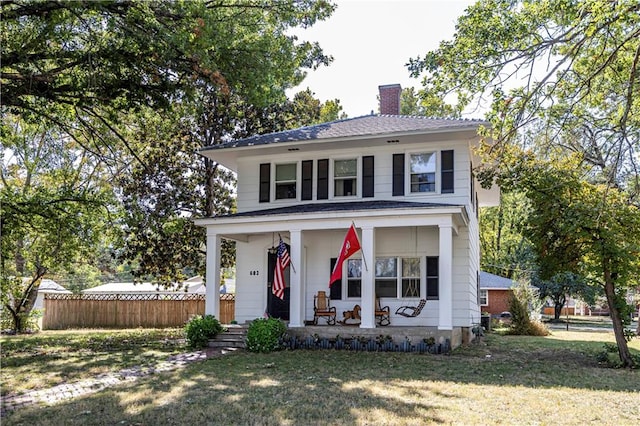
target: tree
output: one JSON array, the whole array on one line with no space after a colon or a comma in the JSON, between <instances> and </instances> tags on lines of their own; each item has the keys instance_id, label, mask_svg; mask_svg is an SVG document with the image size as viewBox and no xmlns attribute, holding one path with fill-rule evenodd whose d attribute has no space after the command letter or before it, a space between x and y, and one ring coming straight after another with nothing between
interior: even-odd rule
<instances>
[{"instance_id":1,"label":"tree","mask_svg":"<svg viewBox=\"0 0 640 426\"><path fill-rule=\"evenodd\" d=\"M559 320L562 310L566 303L568 297L579 298L583 301L591 305L595 303L596 291L594 287L590 286L584 278L572 272L565 272L561 273L557 273L548 280L535 279L534 284L539 290L539 296L543 299L550 298L554 305L554 320Z\"/></svg>"},{"instance_id":2,"label":"tree","mask_svg":"<svg viewBox=\"0 0 640 426\"><path fill-rule=\"evenodd\" d=\"M127 246L119 253L136 267L136 277L152 275L159 281L168 282L180 277L186 265L196 271L204 233L190 221L195 214L212 215L231 211L232 175L210 160L198 158L197 148L223 142L236 134L270 131L292 117L268 105L282 105L286 100L285 89L299 85L307 70L331 62L316 43L302 42L287 32L290 27L311 25L330 16L335 7L326 1L288 0L266 3L205 1L57 2L16 0L2 4L2 64L3 108L28 122L43 121L65 132L89 153L97 155L112 167L113 181L122 186L117 190L128 210L123 222Z\"/></svg>"},{"instance_id":3,"label":"tree","mask_svg":"<svg viewBox=\"0 0 640 426\"><path fill-rule=\"evenodd\" d=\"M547 160L538 159L532 152L526 152L511 146L508 156L503 157L503 172L497 175L497 180L505 190L516 189L525 193L531 205L525 232L532 242L539 261L539 277L543 280L550 280L569 270L589 280L589 284L600 288L607 300L622 366L630 367L634 365L625 337L624 328L630 317L630 309L625 300L627 289L637 286L637 277L640 272L640 242L637 237L640 233L640 209L629 202L626 194L605 184L586 182L583 176L589 172L577 155L567 156L561 151Z\"/></svg>"},{"instance_id":4,"label":"tree","mask_svg":"<svg viewBox=\"0 0 640 426\"><path fill-rule=\"evenodd\" d=\"M426 109L422 105L419 97L414 87L409 87L407 88L403 88L401 92L400 107L400 114L408 116L426 116Z\"/></svg>"},{"instance_id":5,"label":"tree","mask_svg":"<svg viewBox=\"0 0 640 426\"><path fill-rule=\"evenodd\" d=\"M39 125L30 124L11 116L6 116L2 130L3 145L2 158L2 182L0 210L0 226L2 230L0 279L2 284L2 305L11 314L14 331L23 331L37 295L38 286L45 274L68 269L78 258L91 259L95 254L94 249L108 234L109 211L115 213L109 188L105 184L104 167L88 155L69 136L43 124Z\"/></svg>"},{"instance_id":6,"label":"tree","mask_svg":"<svg viewBox=\"0 0 640 426\"><path fill-rule=\"evenodd\" d=\"M493 207L483 208L480 213L480 226L481 270L512 279L522 275L533 275L537 269L537 259L531 243L523 232L526 226L528 203L522 192L501 193L500 205Z\"/></svg>"},{"instance_id":7,"label":"tree","mask_svg":"<svg viewBox=\"0 0 640 426\"><path fill-rule=\"evenodd\" d=\"M187 272L205 274L205 233L203 228L195 226L192 217L208 217L235 212L235 176L230 172L196 153L206 146L259 133L271 132L317 123L321 118L322 103L313 97L313 93L308 89L295 95L293 100L260 108L231 93L222 95L217 91L204 92L198 104L181 106L183 119L176 125L173 118L163 118L151 112L141 115L130 138L137 140L136 146L144 147L144 157L149 165L145 167L135 163L130 166L130 173L123 174L119 179L126 213L124 217L125 233L120 258L125 261L138 263L133 272L137 279L147 279L167 285L183 281ZM222 254L222 267L231 266L234 261L234 244L224 239Z\"/></svg>"},{"instance_id":8,"label":"tree","mask_svg":"<svg viewBox=\"0 0 640 426\"><path fill-rule=\"evenodd\" d=\"M610 185L625 185L631 200L637 200L640 189L637 153L639 149L638 128L640 124L639 82L640 50L640 5L634 0L604 2L587 0L546 2L499 0L482 0L467 9L465 15L459 18L454 40L441 42L439 49L410 61L409 68L413 76L424 75L421 97L439 100L432 110L451 108L458 114L470 108L490 107L489 118L493 127L491 134L498 141L493 154L499 156L501 144L513 142L519 129L545 134L549 143L583 155L583 159L594 167Z\"/></svg>"},{"instance_id":9,"label":"tree","mask_svg":"<svg viewBox=\"0 0 640 426\"><path fill-rule=\"evenodd\" d=\"M318 19L325 19L333 12L334 6L324 1L280 1L272 3L226 2L200 0L180 2L166 0L154 1L51 2L43 0L17 0L2 3L0 27L2 35L2 52L1 79L3 90L3 107L15 114L48 120L61 126L68 126L92 117L113 124L117 122L116 111L127 111L143 106L166 110L178 99L186 99L204 82L223 91L230 89L240 91L251 103L264 104L270 99L282 99L284 88L299 83L304 75L303 69L330 63L330 58L324 55L317 43L301 42L286 33L288 27L313 25Z\"/></svg>"},{"instance_id":10,"label":"tree","mask_svg":"<svg viewBox=\"0 0 640 426\"><path fill-rule=\"evenodd\" d=\"M323 104L321 105L320 114L320 118L319 122L322 123L345 119L348 118L347 114L343 112L343 108L340 104L340 99L335 99L333 100L328 100Z\"/></svg>"},{"instance_id":11,"label":"tree","mask_svg":"<svg viewBox=\"0 0 640 426\"><path fill-rule=\"evenodd\" d=\"M577 267L602 285L609 303L620 356L624 366L632 365L620 321L613 318L621 313L619 294L628 285L627 272L632 269L630 259L636 252L628 230L624 232L617 221L623 216L633 224L636 220L640 183L638 152L640 148L640 87L638 83L640 59L640 4L634 0L612 2L587 0L547 2L499 0L483 0L470 7L458 21L454 40L442 42L438 49L410 61L409 68L413 76L424 75L421 98L433 101L432 110L451 110L456 113L490 104L488 116L492 127L485 132L495 142L484 147L485 163L493 166L477 172L486 185L496 176L507 181L523 180L537 186L527 196L535 205L538 231L536 250L547 265L540 265L544 270L558 272L574 271ZM568 163L551 165L543 163L545 181L535 179L534 154L511 149L514 144L535 150L539 159L563 155L580 160L571 162L574 170L567 170ZM553 197L558 186L595 211L589 212L572 204L569 199ZM542 214L541 206L559 212L551 200L563 202L565 216ZM618 236L622 242L616 249L614 242ZM536 190L547 197L537 196L531 199ZM531 162L526 167L518 167L524 161ZM514 155L523 153L526 158L518 159Z\"/></svg>"}]
</instances>

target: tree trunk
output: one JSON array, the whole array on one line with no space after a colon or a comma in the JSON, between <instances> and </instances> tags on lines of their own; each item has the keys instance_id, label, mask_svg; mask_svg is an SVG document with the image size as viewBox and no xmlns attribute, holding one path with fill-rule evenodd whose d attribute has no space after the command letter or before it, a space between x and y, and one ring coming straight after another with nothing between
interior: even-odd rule
<instances>
[{"instance_id":1,"label":"tree trunk","mask_svg":"<svg viewBox=\"0 0 640 426\"><path fill-rule=\"evenodd\" d=\"M605 285L605 293L609 308L619 355L622 366L630 368L634 366L634 362L628 347L628 345L624 335L624 327L622 319L616 303L615 285L612 276L610 268L610 259L604 259L603 266Z\"/></svg>"},{"instance_id":2,"label":"tree trunk","mask_svg":"<svg viewBox=\"0 0 640 426\"><path fill-rule=\"evenodd\" d=\"M20 299L14 301L14 306L9 310L12 316L13 322L13 329L14 333L21 333L25 332L28 325L28 319L36 300L39 286L42 278L46 272L46 268L38 267L36 275L25 289Z\"/></svg>"},{"instance_id":3,"label":"tree trunk","mask_svg":"<svg viewBox=\"0 0 640 426\"><path fill-rule=\"evenodd\" d=\"M564 302L560 303L556 302L554 305L554 320L559 321L560 319L562 309L564 305Z\"/></svg>"}]
</instances>

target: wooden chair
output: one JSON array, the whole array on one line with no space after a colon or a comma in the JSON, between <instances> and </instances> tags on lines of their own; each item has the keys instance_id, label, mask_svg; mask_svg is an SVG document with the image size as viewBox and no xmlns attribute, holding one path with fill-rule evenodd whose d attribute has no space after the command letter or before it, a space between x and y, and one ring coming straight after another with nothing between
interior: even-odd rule
<instances>
[{"instance_id":1,"label":"wooden chair","mask_svg":"<svg viewBox=\"0 0 640 426\"><path fill-rule=\"evenodd\" d=\"M326 319L328 325L335 325L336 319L336 308L330 306L330 300L327 296L325 291L318 291L317 295L314 298L314 325L317 325L318 319L320 316Z\"/></svg>"},{"instance_id":2,"label":"wooden chair","mask_svg":"<svg viewBox=\"0 0 640 426\"><path fill-rule=\"evenodd\" d=\"M378 325L382 326L386 326L390 324L390 308L387 306L381 307L380 299L376 297L376 302L375 315Z\"/></svg>"},{"instance_id":3,"label":"wooden chair","mask_svg":"<svg viewBox=\"0 0 640 426\"><path fill-rule=\"evenodd\" d=\"M419 315L426 304L426 300L422 298L417 306L402 306L397 309L396 314L401 315L407 317L415 317Z\"/></svg>"}]
</instances>

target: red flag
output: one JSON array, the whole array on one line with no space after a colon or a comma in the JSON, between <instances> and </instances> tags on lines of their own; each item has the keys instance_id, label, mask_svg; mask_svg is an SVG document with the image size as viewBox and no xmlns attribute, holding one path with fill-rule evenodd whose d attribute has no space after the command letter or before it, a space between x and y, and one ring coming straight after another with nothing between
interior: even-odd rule
<instances>
[{"instance_id":1,"label":"red flag","mask_svg":"<svg viewBox=\"0 0 640 426\"><path fill-rule=\"evenodd\" d=\"M277 298L284 299L285 280L284 279L284 271L291 261L290 256L286 247L284 243L281 238L278 246L276 263L274 273L274 280L272 286L272 292Z\"/></svg>"},{"instance_id":2,"label":"red flag","mask_svg":"<svg viewBox=\"0 0 640 426\"><path fill-rule=\"evenodd\" d=\"M360 243L353 222L345 237L340 253L330 277L329 286L335 281L342 278L342 265L344 261L350 257L355 253L361 248Z\"/></svg>"}]
</instances>

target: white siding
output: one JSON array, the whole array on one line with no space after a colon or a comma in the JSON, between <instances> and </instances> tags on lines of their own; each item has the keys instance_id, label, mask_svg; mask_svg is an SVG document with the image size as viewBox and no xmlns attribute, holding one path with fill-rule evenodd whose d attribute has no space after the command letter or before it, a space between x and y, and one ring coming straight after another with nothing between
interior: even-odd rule
<instances>
[{"instance_id":1,"label":"white siding","mask_svg":"<svg viewBox=\"0 0 640 426\"><path fill-rule=\"evenodd\" d=\"M267 251L272 245L277 244L278 235L271 236L251 237L249 242L237 242L236 293L236 320L241 323L263 316L267 305ZM305 271L303 282L305 298L304 319L313 319L313 297L320 289L329 292L328 283L330 272L330 259L337 256L345 235L345 229L328 231L304 231L305 257ZM408 228L376 228L376 257L394 256L427 258L425 256L439 256L438 227L410 227ZM468 326L470 322L468 301L472 292L475 298L475 288L471 290L471 284L467 273L469 262L466 257L468 240L466 228L461 228L460 235L454 236L454 253L453 266L454 326ZM411 325L438 326L438 300L429 300L419 318L405 318L394 314L398 307L406 305L414 306L418 303L416 299L383 298L382 303L390 307L392 315L392 325ZM342 312L353 308L356 303L361 304L360 299L349 299L345 297L341 300L333 300L331 304L337 308L338 318L342 318ZM422 267L421 294L426 294L425 271ZM288 243L288 234L283 231L283 239ZM361 253L357 253L353 258L361 258Z\"/></svg>"},{"instance_id":2,"label":"white siding","mask_svg":"<svg viewBox=\"0 0 640 426\"><path fill-rule=\"evenodd\" d=\"M371 198L361 198L362 171L359 162L358 191L358 200L402 200L418 202L444 203L458 205L465 205L469 203L469 167L470 155L467 141L449 141L422 143L415 137L406 139L410 142L373 148L367 152L357 149L342 148L339 143L333 151L298 151L282 155L277 158L251 157L244 157L238 160L238 181L237 204L239 212L295 205L300 203L300 193L301 183L298 179L298 198L294 200L273 200L273 185L271 189L272 202L260 204L258 200L259 174L259 164L264 163L272 163L272 176L274 163L298 162L298 174L300 175L300 163L304 160L314 160L313 169L313 199L304 203L345 201L355 199L342 197L326 200L317 200L317 160L327 158L331 160L338 158L360 158L364 155L373 155L375 159L375 196ZM413 152L438 152L454 148L454 170L455 191L451 194L429 193L411 194L406 191L404 197L392 197L392 154L403 153L407 155ZM439 189L441 160L438 155L437 170L437 186Z\"/></svg>"},{"instance_id":3,"label":"white siding","mask_svg":"<svg viewBox=\"0 0 640 426\"><path fill-rule=\"evenodd\" d=\"M446 141L446 135L436 142L430 134L431 142L426 142L419 136L406 136L397 144L388 144L384 141L372 139L370 149L353 149L347 141L325 144L326 149L304 150L309 148L302 141L299 151L287 152L274 158L262 156L240 156L237 161L237 202L238 212L243 212L312 203L331 203L335 202L389 200L447 204L467 207L468 224L458 224L458 233L453 235L452 284L453 307L452 320L453 327L469 327L480 319L476 290L476 273L479 267L479 248L478 225L470 195L470 156L468 140ZM249 234L236 243L236 320L241 323L263 316L267 305L268 249L277 243L278 233ZM302 281L304 298L303 320L313 319L313 297L320 289L329 292L330 259L336 257L343 241L346 229L305 230L303 226L303 265L293 265L303 271ZM394 227L393 223L384 222L375 225L376 256L420 257L439 256L439 231L437 226L410 227ZM414 194L405 191L404 197L393 197L392 192L392 154L405 154L405 160L411 152L438 152L436 176L438 192ZM358 196L317 200L317 159L358 158ZM382 304L390 307L392 325L408 325L439 326L439 300L429 300L418 318L406 318L394 315L397 308L406 305L416 306L417 299L383 298ZM274 189L273 184L274 164L293 162L298 164L297 199L273 201ZM440 194L441 151L454 149L454 194ZM364 154L375 156L374 198L361 198L362 174L361 159ZM301 161L313 160L313 200L301 201ZM271 163L271 202L259 203L259 172L261 163ZM342 298L331 302L337 309L338 319L342 318L343 311L351 310L359 300ZM426 268L422 268L421 294L426 295ZM288 224L283 219L281 235L288 242ZM329 187L333 184L330 172Z\"/></svg>"}]
</instances>

